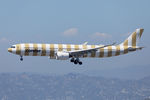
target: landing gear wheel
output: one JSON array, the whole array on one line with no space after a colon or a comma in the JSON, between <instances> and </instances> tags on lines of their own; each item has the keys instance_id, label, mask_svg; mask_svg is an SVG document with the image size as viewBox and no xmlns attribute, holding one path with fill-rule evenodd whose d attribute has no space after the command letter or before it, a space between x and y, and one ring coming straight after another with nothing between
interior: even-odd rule
<instances>
[{"instance_id":1,"label":"landing gear wheel","mask_svg":"<svg viewBox=\"0 0 150 100\"><path fill-rule=\"evenodd\" d=\"M21 55L20 61L23 61L23 57Z\"/></svg>"},{"instance_id":2,"label":"landing gear wheel","mask_svg":"<svg viewBox=\"0 0 150 100\"><path fill-rule=\"evenodd\" d=\"M20 58L20 61L23 61L23 58Z\"/></svg>"},{"instance_id":3,"label":"landing gear wheel","mask_svg":"<svg viewBox=\"0 0 150 100\"><path fill-rule=\"evenodd\" d=\"M77 64L78 63L76 59L74 62L74 64Z\"/></svg>"},{"instance_id":4,"label":"landing gear wheel","mask_svg":"<svg viewBox=\"0 0 150 100\"><path fill-rule=\"evenodd\" d=\"M70 62L74 62L75 61L73 57L70 61Z\"/></svg>"},{"instance_id":5,"label":"landing gear wheel","mask_svg":"<svg viewBox=\"0 0 150 100\"><path fill-rule=\"evenodd\" d=\"M82 62L79 62L79 65L82 65Z\"/></svg>"}]
</instances>

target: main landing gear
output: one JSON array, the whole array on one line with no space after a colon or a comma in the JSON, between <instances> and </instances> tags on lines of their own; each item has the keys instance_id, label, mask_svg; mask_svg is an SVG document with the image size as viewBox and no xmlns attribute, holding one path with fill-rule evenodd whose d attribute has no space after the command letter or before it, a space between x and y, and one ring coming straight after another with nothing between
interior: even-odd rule
<instances>
[{"instance_id":1,"label":"main landing gear","mask_svg":"<svg viewBox=\"0 0 150 100\"><path fill-rule=\"evenodd\" d=\"M72 63L82 65L82 62L78 59L80 58L71 58L70 62L74 62Z\"/></svg>"},{"instance_id":2,"label":"main landing gear","mask_svg":"<svg viewBox=\"0 0 150 100\"><path fill-rule=\"evenodd\" d=\"M20 61L23 61L23 56L20 56Z\"/></svg>"}]
</instances>

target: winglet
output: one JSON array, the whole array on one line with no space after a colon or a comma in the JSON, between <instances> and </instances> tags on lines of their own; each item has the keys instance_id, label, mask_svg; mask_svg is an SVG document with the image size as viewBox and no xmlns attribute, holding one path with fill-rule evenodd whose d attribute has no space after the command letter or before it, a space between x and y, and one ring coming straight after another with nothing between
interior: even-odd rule
<instances>
[{"instance_id":1,"label":"winglet","mask_svg":"<svg viewBox=\"0 0 150 100\"><path fill-rule=\"evenodd\" d=\"M111 45L115 45L117 43L115 42Z\"/></svg>"}]
</instances>

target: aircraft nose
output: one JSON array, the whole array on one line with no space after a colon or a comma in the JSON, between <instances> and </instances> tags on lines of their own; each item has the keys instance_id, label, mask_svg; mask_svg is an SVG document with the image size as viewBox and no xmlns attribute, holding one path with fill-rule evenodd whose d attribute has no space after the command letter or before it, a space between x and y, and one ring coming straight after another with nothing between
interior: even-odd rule
<instances>
[{"instance_id":1,"label":"aircraft nose","mask_svg":"<svg viewBox=\"0 0 150 100\"><path fill-rule=\"evenodd\" d=\"M8 52L12 52L12 48L8 48Z\"/></svg>"}]
</instances>

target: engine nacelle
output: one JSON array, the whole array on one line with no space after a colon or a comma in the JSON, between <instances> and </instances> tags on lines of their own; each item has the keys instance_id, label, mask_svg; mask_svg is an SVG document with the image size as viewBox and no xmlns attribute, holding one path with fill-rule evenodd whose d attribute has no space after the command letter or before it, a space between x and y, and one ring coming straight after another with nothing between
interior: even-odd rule
<instances>
[{"instance_id":1,"label":"engine nacelle","mask_svg":"<svg viewBox=\"0 0 150 100\"><path fill-rule=\"evenodd\" d=\"M69 53L65 52L57 52L56 55L56 59L59 60L65 60L69 59Z\"/></svg>"}]
</instances>

